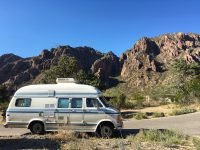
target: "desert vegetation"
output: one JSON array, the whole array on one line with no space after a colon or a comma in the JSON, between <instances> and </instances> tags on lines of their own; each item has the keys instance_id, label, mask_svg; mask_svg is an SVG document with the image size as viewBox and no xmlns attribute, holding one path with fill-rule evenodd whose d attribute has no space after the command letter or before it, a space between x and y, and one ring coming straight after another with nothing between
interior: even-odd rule
<instances>
[{"instance_id":1,"label":"desert vegetation","mask_svg":"<svg viewBox=\"0 0 200 150\"><path fill-rule=\"evenodd\" d=\"M7 108L9 101L8 102L9 97L7 89L5 85L0 85L0 110L5 110Z\"/></svg>"},{"instance_id":2,"label":"desert vegetation","mask_svg":"<svg viewBox=\"0 0 200 150\"><path fill-rule=\"evenodd\" d=\"M177 115L181 115L191 113L197 112L195 111L198 111L194 108L183 107L183 108L174 109L169 115L173 116Z\"/></svg>"},{"instance_id":3,"label":"desert vegetation","mask_svg":"<svg viewBox=\"0 0 200 150\"><path fill-rule=\"evenodd\" d=\"M93 136L85 134L79 134L72 131L66 130L68 131L61 131L44 135L24 135L20 137L9 137L13 144L9 144L9 141L6 142L7 139L0 137L1 143L1 148L8 148L12 149L14 147L18 149L30 148L39 149L55 149L78 150L89 150L87 149L96 150L107 150L112 149L116 150L121 149L133 150L148 149L152 149L157 150L161 149L165 150L174 149L185 149L190 150L194 149L194 147L198 148L199 144L199 138L197 137L193 138L175 130L141 130L137 133L132 135L116 134L115 138L108 139L100 138ZM40 144L36 144L37 141Z\"/></svg>"}]
</instances>

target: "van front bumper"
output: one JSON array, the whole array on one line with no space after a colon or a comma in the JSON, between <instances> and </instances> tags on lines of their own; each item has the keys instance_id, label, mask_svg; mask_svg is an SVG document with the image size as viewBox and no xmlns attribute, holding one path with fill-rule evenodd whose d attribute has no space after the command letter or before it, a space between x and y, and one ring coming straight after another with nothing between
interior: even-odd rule
<instances>
[{"instance_id":1,"label":"van front bumper","mask_svg":"<svg viewBox=\"0 0 200 150\"><path fill-rule=\"evenodd\" d=\"M123 126L123 121L122 123L118 123L116 129L122 129L124 125Z\"/></svg>"}]
</instances>

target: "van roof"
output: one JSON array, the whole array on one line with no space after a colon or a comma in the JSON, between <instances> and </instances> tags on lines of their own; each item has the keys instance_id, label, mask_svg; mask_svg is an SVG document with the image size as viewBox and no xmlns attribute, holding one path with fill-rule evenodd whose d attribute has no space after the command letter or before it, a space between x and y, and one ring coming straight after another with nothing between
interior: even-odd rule
<instances>
[{"instance_id":1,"label":"van roof","mask_svg":"<svg viewBox=\"0 0 200 150\"><path fill-rule=\"evenodd\" d=\"M57 84L45 84L31 85L25 86L17 90L14 96L21 97L25 97L29 96L34 97L32 96L41 97L50 97L59 96L74 95L80 94L82 95L86 95L90 94L91 95L97 95L101 94L101 91L94 87L89 85L80 84L72 83L59 83Z\"/></svg>"}]
</instances>

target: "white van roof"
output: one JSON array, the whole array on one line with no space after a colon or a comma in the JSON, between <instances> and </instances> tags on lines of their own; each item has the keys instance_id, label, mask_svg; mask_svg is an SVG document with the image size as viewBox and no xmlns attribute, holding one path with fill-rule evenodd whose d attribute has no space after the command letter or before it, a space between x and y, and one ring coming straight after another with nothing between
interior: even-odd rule
<instances>
[{"instance_id":1,"label":"white van roof","mask_svg":"<svg viewBox=\"0 0 200 150\"><path fill-rule=\"evenodd\" d=\"M74 96L78 96L82 97L88 95L101 95L101 91L94 87L89 85L80 84L74 83L60 83L56 84L42 84L25 86L16 91L15 95L13 96L20 97L59 97Z\"/></svg>"}]
</instances>

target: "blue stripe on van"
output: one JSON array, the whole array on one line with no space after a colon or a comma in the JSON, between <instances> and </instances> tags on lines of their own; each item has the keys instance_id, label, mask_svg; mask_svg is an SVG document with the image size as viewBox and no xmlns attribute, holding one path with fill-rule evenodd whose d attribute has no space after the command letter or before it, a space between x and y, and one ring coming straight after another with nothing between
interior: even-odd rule
<instances>
[{"instance_id":1,"label":"blue stripe on van","mask_svg":"<svg viewBox=\"0 0 200 150\"><path fill-rule=\"evenodd\" d=\"M68 113L72 114L76 113L77 115L77 113L81 114L85 113L86 114L121 114L119 113L104 112L103 111L101 112L85 112L83 111L79 112L81 111L76 112L70 111L61 111L63 112L59 111L53 111L51 112L58 113ZM47 112L49 111L7 111L7 113L42 113Z\"/></svg>"},{"instance_id":2,"label":"blue stripe on van","mask_svg":"<svg viewBox=\"0 0 200 150\"><path fill-rule=\"evenodd\" d=\"M85 123L87 124L81 123L67 123L69 124L63 123L59 123L55 122L57 123L46 122L46 124L59 124L60 126L64 125L62 126L95 126L98 124L89 124Z\"/></svg>"}]
</instances>

